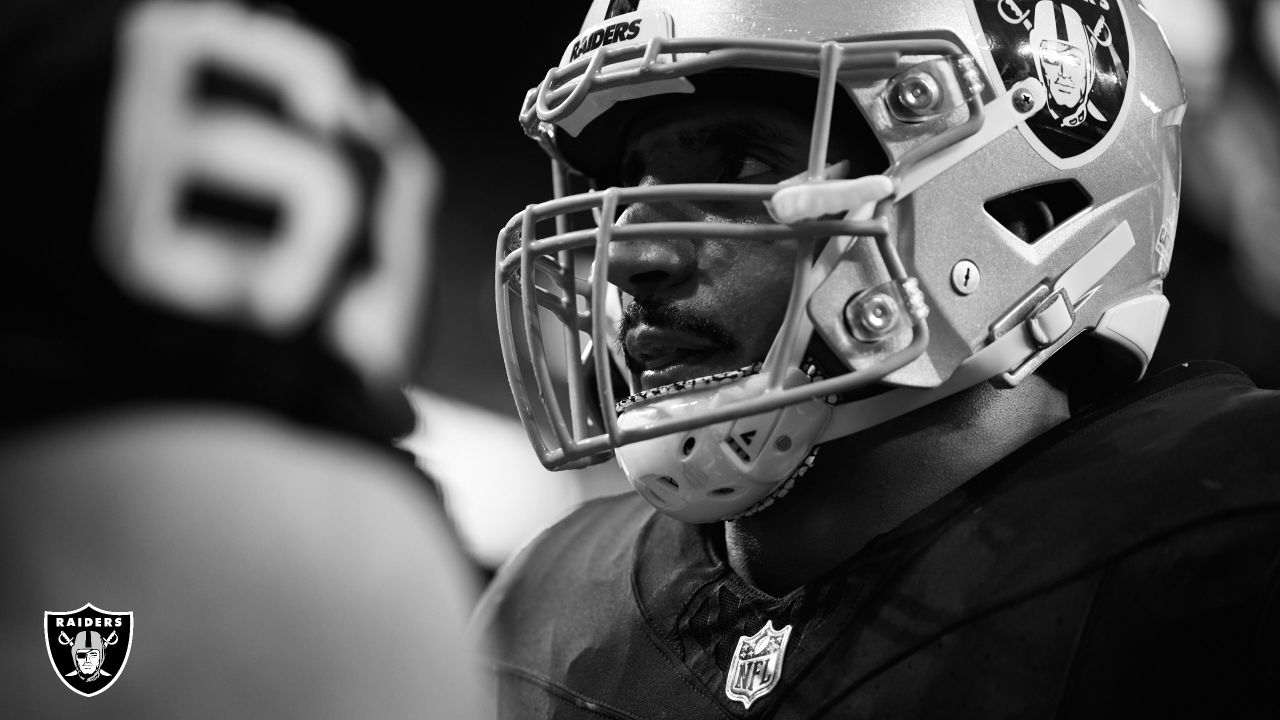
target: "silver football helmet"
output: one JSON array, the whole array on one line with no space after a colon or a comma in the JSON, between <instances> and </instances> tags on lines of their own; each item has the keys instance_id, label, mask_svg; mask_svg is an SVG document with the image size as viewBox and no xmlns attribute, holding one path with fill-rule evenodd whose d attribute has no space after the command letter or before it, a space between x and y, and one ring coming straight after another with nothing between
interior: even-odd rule
<instances>
[{"instance_id":1,"label":"silver football helmet","mask_svg":"<svg viewBox=\"0 0 1280 720\"><path fill-rule=\"evenodd\" d=\"M555 469L596 463L614 454L633 486L660 510L690 523L728 519L766 507L810 467L821 443L866 429L986 380L1015 386L1071 340L1088 334L1112 350L1113 366L1135 380L1146 371L1169 307L1162 293L1176 229L1180 176L1180 125L1186 102L1178 71L1160 29L1139 2L1067 0L844 0L596 1L560 61L525 98L520 123L552 158L555 199L526 207L499 233L495 292L503 351L516 405L543 465ZM608 281L609 245L638 239L798 240L815 251L797 253L790 304L769 353L754 365L642 391L619 358L616 327L626 301ZM605 167L628 110L660 96L697 92L728 71L757 72L754 91L765 94L806 77L814 127L807 174L771 185L723 183L612 187ZM628 204L696 200L762 202L775 223L614 223ZM852 119L873 133L888 162L881 174L853 177L827 162L828 139ZM858 118L834 110L851 102Z\"/></svg>"}]
</instances>

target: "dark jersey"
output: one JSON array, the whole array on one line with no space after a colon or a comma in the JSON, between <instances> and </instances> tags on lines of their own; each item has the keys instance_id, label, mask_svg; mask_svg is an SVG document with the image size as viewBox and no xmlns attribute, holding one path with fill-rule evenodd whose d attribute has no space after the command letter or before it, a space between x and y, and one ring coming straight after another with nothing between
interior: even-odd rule
<instances>
[{"instance_id":1,"label":"dark jersey","mask_svg":"<svg viewBox=\"0 0 1280 720\"><path fill-rule=\"evenodd\" d=\"M394 244L366 225L400 226L385 219L370 221L392 186L384 156L416 162L410 147L390 149L383 137L364 138L338 121L324 126L286 100L301 86L341 104L342 118L364 118L364 98L377 86L356 71L344 45L303 22L298 8L258 0L220 5L145 3L130 0L8 0L0 5L0 198L6 208L0 267L13 270L0 285L0 397L0 432L142 401L250 405L327 430L362 436L382 446L413 431L415 418L397 383L369 383L369 361L338 346L401 350L396 344L371 340L405 308L418 308L418 286L426 287L426 264L398 257L391 247L421 245L424 236L413 232ZM389 301L350 325L365 333L340 342L335 317L351 312L353 288ZM305 191L317 165L331 166L353 188L335 198ZM332 204L352 207L354 230L330 241L323 218ZM395 212L418 217L417 192L403 192L416 203ZM140 69L170 66L162 81ZM308 146L306 162L287 153ZM182 278L167 289L158 278ZM113 227L106 218L132 218Z\"/></svg>"},{"instance_id":2,"label":"dark jersey","mask_svg":"<svg viewBox=\"0 0 1280 720\"><path fill-rule=\"evenodd\" d=\"M1123 397L1062 423L867 546L825 576L781 598L770 597L741 581L725 563L721 527L679 524L631 495L591 502L536 539L501 571L477 611L474 627L488 638L504 718L925 718L1280 717L1280 598L1280 393L1258 389L1233 367L1215 363L1182 366L1148 379ZM725 684L751 685L740 640L767 628L790 633L770 690L749 704L729 698Z\"/></svg>"}]
</instances>

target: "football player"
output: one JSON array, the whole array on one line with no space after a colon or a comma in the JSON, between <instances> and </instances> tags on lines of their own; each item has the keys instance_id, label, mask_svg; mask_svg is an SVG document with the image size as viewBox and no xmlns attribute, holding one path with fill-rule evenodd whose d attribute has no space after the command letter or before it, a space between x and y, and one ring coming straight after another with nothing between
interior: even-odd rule
<instances>
[{"instance_id":1,"label":"football player","mask_svg":"<svg viewBox=\"0 0 1280 720\"><path fill-rule=\"evenodd\" d=\"M489 640L503 717L717 718L1268 717L1277 713L1280 556L1280 398L1225 363L1187 363L1143 379L1169 306L1161 290L1173 254L1180 186L1179 130L1187 99L1159 25L1133 0L934 0L789 3L597 0L559 62L525 98L520 120L553 159L556 198L519 212L498 236L496 280L500 327L513 394L537 454L547 467L575 467L615 457L637 493L591 502L528 544L486 589L474 629ZM1078 114L1064 123L1049 76L1078 78ZM581 358L560 372L548 357Z\"/></svg>"},{"instance_id":2,"label":"football player","mask_svg":"<svg viewBox=\"0 0 1280 720\"><path fill-rule=\"evenodd\" d=\"M418 360L440 168L409 120L374 80L359 73L340 42L280 8L217 0L6 1L0 15L0 202L6 211L0 366L0 529L5 557L0 609L0 673L5 714L14 717L226 718L231 717L480 717L486 709L465 624L479 587L428 479L393 442L411 430L413 414L401 389ZM87 605L132 616L132 628L113 633L89 706L60 679L66 633L40 634L44 616Z\"/></svg>"}]
</instances>

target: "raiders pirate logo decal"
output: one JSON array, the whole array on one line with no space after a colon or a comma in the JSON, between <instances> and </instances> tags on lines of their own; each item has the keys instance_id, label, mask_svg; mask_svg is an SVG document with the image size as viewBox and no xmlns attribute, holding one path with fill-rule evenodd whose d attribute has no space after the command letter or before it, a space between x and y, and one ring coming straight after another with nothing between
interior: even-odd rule
<instances>
[{"instance_id":1,"label":"raiders pirate logo decal","mask_svg":"<svg viewBox=\"0 0 1280 720\"><path fill-rule=\"evenodd\" d=\"M46 611L44 615L44 631L47 651L55 672L67 688L86 697L92 697L103 692L117 680L128 659L133 635L133 613L103 611L90 604L86 604L77 610L61 612Z\"/></svg>"},{"instance_id":2,"label":"raiders pirate logo decal","mask_svg":"<svg viewBox=\"0 0 1280 720\"><path fill-rule=\"evenodd\" d=\"M1047 93L1046 107L1026 122L1034 141L1049 158L1064 167L1086 163L1104 144L1123 109L1131 64L1127 22L1119 0L975 0L976 21L989 44L990 60L1007 88L1029 76L1042 81Z\"/></svg>"},{"instance_id":3,"label":"raiders pirate logo decal","mask_svg":"<svg viewBox=\"0 0 1280 720\"><path fill-rule=\"evenodd\" d=\"M729 699L741 702L746 710L757 700L775 688L781 676L787 643L792 628L789 624L780 630L774 629L770 619L756 634L739 638L726 678L725 692Z\"/></svg>"}]
</instances>

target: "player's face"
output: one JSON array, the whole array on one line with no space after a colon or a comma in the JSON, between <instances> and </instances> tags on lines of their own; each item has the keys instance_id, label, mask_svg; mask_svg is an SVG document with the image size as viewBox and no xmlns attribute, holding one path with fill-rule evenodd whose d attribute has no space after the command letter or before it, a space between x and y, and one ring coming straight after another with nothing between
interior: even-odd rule
<instances>
[{"instance_id":1,"label":"player's face","mask_svg":"<svg viewBox=\"0 0 1280 720\"><path fill-rule=\"evenodd\" d=\"M630 370L639 374L643 389L741 367L763 360L783 319L791 287L797 241L675 239L614 242L610 248L609 280L626 294L620 338ZM631 125L621 163L619 184L642 186L671 183L718 182L775 183L806 171L812 116L757 102L696 97L650 113ZM673 221L772 223L761 202L683 202L635 203L622 212L618 224Z\"/></svg>"},{"instance_id":2,"label":"player's face","mask_svg":"<svg viewBox=\"0 0 1280 720\"><path fill-rule=\"evenodd\" d=\"M87 676L95 673L100 665L102 660L102 654L100 650L88 648L75 650L75 655L77 667L80 673Z\"/></svg>"}]
</instances>

